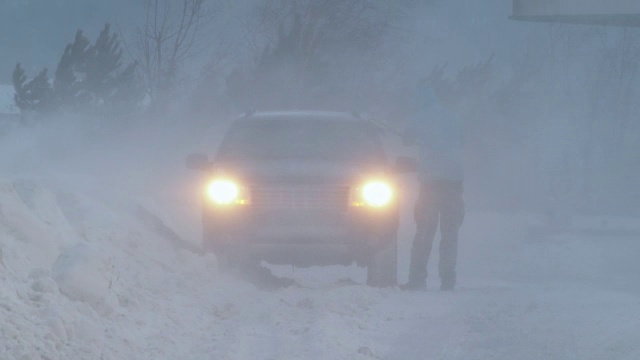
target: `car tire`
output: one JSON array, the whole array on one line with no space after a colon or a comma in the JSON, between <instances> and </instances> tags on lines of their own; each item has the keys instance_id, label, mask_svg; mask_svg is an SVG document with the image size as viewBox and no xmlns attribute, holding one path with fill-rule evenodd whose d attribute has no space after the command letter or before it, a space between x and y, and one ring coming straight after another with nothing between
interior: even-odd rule
<instances>
[{"instance_id":1,"label":"car tire","mask_svg":"<svg viewBox=\"0 0 640 360\"><path fill-rule=\"evenodd\" d=\"M367 285L377 287L393 287L397 285L397 237L394 232L392 241L390 241L383 247L374 251L370 257L367 269Z\"/></svg>"},{"instance_id":2,"label":"car tire","mask_svg":"<svg viewBox=\"0 0 640 360\"><path fill-rule=\"evenodd\" d=\"M219 273L241 272L239 273L247 272L247 269L251 269L255 268L257 263L248 254L243 247L231 246L222 246L208 245L205 249L206 251L215 255L217 263L217 269Z\"/></svg>"}]
</instances>

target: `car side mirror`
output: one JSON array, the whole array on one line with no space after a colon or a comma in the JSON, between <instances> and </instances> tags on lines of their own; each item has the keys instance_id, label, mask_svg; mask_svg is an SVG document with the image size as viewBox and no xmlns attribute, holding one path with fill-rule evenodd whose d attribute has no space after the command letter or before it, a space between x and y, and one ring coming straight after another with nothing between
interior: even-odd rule
<instances>
[{"instance_id":1,"label":"car side mirror","mask_svg":"<svg viewBox=\"0 0 640 360\"><path fill-rule=\"evenodd\" d=\"M404 174L405 173L411 173L416 172L418 168L418 164L416 160L416 159L410 157L406 157L402 156L404 157L399 157L397 158L394 166L394 170L398 173Z\"/></svg>"},{"instance_id":2,"label":"car side mirror","mask_svg":"<svg viewBox=\"0 0 640 360\"><path fill-rule=\"evenodd\" d=\"M210 169L211 165L207 155L202 153L194 153L196 154L191 154L187 156L186 161L186 168L193 170L202 170L202 171Z\"/></svg>"}]
</instances>

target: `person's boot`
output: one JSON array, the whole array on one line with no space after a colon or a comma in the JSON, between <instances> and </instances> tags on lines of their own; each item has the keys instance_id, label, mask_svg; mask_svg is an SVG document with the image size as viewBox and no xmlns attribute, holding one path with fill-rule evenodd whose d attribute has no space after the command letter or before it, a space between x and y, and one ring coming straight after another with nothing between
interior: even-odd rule
<instances>
[{"instance_id":1,"label":"person's boot","mask_svg":"<svg viewBox=\"0 0 640 360\"><path fill-rule=\"evenodd\" d=\"M441 291L451 291L455 289L456 282L455 277L447 277L441 279L441 283L440 288Z\"/></svg>"},{"instance_id":2,"label":"person's boot","mask_svg":"<svg viewBox=\"0 0 640 360\"><path fill-rule=\"evenodd\" d=\"M426 286L426 280L418 280L412 279L410 278L408 282L399 286L401 290L406 291L426 291L427 287Z\"/></svg>"}]
</instances>

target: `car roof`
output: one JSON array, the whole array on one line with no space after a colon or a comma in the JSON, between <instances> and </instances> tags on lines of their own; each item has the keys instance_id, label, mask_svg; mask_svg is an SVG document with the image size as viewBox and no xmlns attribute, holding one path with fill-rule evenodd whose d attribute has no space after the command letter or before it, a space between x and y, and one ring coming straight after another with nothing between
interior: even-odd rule
<instances>
[{"instance_id":1,"label":"car roof","mask_svg":"<svg viewBox=\"0 0 640 360\"><path fill-rule=\"evenodd\" d=\"M366 122L366 117L363 116L357 113L322 111L275 111L271 112L249 112L242 115L239 119L253 119L257 121L282 120L305 121L310 120L314 121L321 120L328 120L351 121Z\"/></svg>"}]
</instances>

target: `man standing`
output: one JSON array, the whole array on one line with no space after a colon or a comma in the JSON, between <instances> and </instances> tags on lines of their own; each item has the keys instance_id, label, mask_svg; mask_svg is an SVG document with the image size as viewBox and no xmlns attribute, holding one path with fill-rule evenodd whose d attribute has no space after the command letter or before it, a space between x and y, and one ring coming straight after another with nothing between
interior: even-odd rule
<instances>
[{"instance_id":1,"label":"man standing","mask_svg":"<svg viewBox=\"0 0 640 360\"><path fill-rule=\"evenodd\" d=\"M439 225L441 235L439 264L438 268L441 281L440 290L454 290L456 283L456 270L458 239L458 232L464 217L462 153L462 127L458 118L443 105L429 81L422 81L418 87L416 111L405 133L404 140L406 145L417 145L419 162L418 175L420 183L420 189L414 212L416 231L411 254L409 281L403 288L409 290L426 290L427 266L435 235Z\"/></svg>"}]
</instances>

